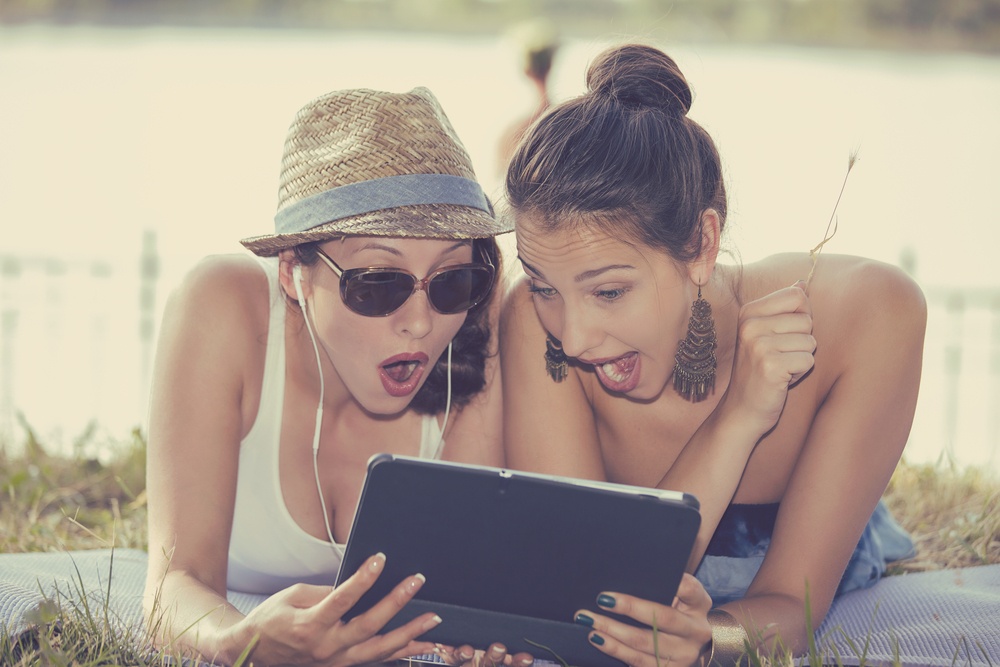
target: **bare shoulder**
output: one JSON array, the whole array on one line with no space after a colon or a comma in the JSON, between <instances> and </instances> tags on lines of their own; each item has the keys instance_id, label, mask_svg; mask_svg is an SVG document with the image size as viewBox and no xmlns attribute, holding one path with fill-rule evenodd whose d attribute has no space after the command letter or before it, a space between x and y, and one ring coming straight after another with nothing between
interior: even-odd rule
<instances>
[{"instance_id":1,"label":"bare shoulder","mask_svg":"<svg viewBox=\"0 0 1000 667\"><path fill-rule=\"evenodd\" d=\"M251 359L254 349L262 350L260 343L266 340L271 302L268 280L260 263L252 258L236 255L220 255L204 258L190 270L172 292L167 301L163 315L162 327L164 341L174 341L185 354L211 353L230 359L235 365L242 356L245 363Z\"/></svg>"},{"instance_id":2,"label":"bare shoulder","mask_svg":"<svg viewBox=\"0 0 1000 667\"><path fill-rule=\"evenodd\" d=\"M524 311L529 311L534 312L534 308L528 288L530 280L526 275L510 281L503 295L502 304L501 320L504 321L510 318L523 316Z\"/></svg>"},{"instance_id":3,"label":"bare shoulder","mask_svg":"<svg viewBox=\"0 0 1000 667\"><path fill-rule=\"evenodd\" d=\"M921 289L911 277L898 267L872 259L841 255L834 255L820 260L810 287L810 298L817 316L843 321L842 328L853 326L876 327L881 324L899 329L913 329L917 324L922 334L926 313L926 303Z\"/></svg>"},{"instance_id":4,"label":"bare shoulder","mask_svg":"<svg viewBox=\"0 0 1000 667\"><path fill-rule=\"evenodd\" d=\"M252 258L240 255L212 255L202 259L191 268L182 280L174 293L182 298L204 298L210 300L224 294L230 299L259 298L260 293L268 289L268 283L262 265Z\"/></svg>"},{"instance_id":5,"label":"bare shoulder","mask_svg":"<svg viewBox=\"0 0 1000 667\"><path fill-rule=\"evenodd\" d=\"M529 281L527 277L522 277L510 282L504 294L501 306L499 326L499 336L502 353L510 354L514 348L526 343L530 345L540 338L544 338L544 331L537 317L530 293L528 289Z\"/></svg>"},{"instance_id":6,"label":"bare shoulder","mask_svg":"<svg viewBox=\"0 0 1000 667\"><path fill-rule=\"evenodd\" d=\"M269 287L267 278L260 264L252 258L238 255L217 255L204 258L191 269L173 291L168 302L167 315L205 317L219 325L235 318L247 325L260 320L269 310Z\"/></svg>"},{"instance_id":7,"label":"bare shoulder","mask_svg":"<svg viewBox=\"0 0 1000 667\"><path fill-rule=\"evenodd\" d=\"M915 281L900 268L880 261L857 256L830 254L822 254L813 270L813 262L807 253L786 253L771 256L744 267L740 293L745 301L750 301L806 278L814 271L808 292L814 315L819 318L835 318L842 321L855 321L859 318L900 317L925 318L926 306L922 291Z\"/></svg>"}]
</instances>

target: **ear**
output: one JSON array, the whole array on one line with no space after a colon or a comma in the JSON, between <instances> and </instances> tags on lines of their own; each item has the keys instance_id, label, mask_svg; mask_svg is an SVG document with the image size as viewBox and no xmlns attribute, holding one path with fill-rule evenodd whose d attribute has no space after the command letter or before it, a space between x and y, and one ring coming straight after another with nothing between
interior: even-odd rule
<instances>
[{"instance_id":1,"label":"ear","mask_svg":"<svg viewBox=\"0 0 1000 667\"><path fill-rule=\"evenodd\" d=\"M279 253L279 273L278 271L279 282L286 295L294 302L298 302L293 275L293 270L295 266L301 266L293 251L289 250L284 250ZM311 284L306 278L307 271L303 270L302 288L304 295L308 298L311 292Z\"/></svg>"},{"instance_id":2,"label":"ear","mask_svg":"<svg viewBox=\"0 0 1000 667\"><path fill-rule=\"evenodd\" d=\"M700 222L701 230L701 246L699 254L688 265L690 278L696 285L704 285L708 283L712 276L715 268L720 246L722 222L717 210L709 208L702 213Z\"/></svg>"}]
</instances>

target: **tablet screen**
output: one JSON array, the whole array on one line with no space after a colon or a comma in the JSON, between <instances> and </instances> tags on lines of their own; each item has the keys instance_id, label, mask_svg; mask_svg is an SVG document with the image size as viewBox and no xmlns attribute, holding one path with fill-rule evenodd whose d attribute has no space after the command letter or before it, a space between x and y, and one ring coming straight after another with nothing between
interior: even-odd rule
<instances>
[{"instance_id":1,"label":"tablet screen","mask_svg":"<svg viewBox=\"0 0 1000 667\"><path fill-rule=\"evenodd\" d=\"M684 571L700 522L696 499L684 494L398 456L380 455L372 459L344 557L339 580L347 579L371 554L386 553L386 568L373 588L357 604L350 615L363 612L392 590L406 576L421 572L428 579L416 597L422 610L444 609L474 618L477 627L491 614L571 625L577 609L596 609L595 598L602 590L629 593L670 606ZM441 613L446 622L433 631L448 634L448 618ZM469 639L451 638L460 643L472 643Z\"/></svg>"}]
</instances>

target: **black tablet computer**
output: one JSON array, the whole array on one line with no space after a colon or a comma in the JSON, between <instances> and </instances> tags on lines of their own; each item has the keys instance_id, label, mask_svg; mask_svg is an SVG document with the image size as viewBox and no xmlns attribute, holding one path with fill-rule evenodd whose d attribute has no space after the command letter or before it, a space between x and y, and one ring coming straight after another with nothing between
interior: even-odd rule
<instances>
[{"instance_id":1,"label":"black tablet computer","mask_svg":"<svg viewBox=\"0 0 1000 667\"><path fill-rule=\"evenodd\" d=\"M468 644L484 649L494 642L503 642L511 654L524 650L540 658L588 667L618 667L622 665L587 642L587 628L573 622L575 612L582 608L597 611L596 596L603 591L623 592L671 605L684 570L701 521L696 498L688 494L383 454L371 458L338 580L343 582L372 555L382 551L387 557L384 573L346 617L350 618L370 608L405 577L420 572L428 579L417 595L386 629L394 628L428 610L437 613L444 621L421 638L454 646Z\"/></svg>"}]
</instances>

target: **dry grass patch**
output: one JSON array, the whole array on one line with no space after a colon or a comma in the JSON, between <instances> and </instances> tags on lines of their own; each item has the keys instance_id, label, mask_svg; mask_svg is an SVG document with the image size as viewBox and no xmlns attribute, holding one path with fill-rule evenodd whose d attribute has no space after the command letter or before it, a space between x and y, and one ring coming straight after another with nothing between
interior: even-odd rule
<instances>
[{"instance_id":1,"label":"dry grass patch","mask_svg":"<svg viewBox=\"0 0 1000 667\"><path fill-rule=\"evenodd\" d=\"M916 465L903 462L897 467L885 495L886 501L896 518L913 536L918 552L916 559L894 564L890 573L965 567L1000 563L1000 478L992 471L977 467L958 468L945 463Z\"/></svg>"}]
</instances>

